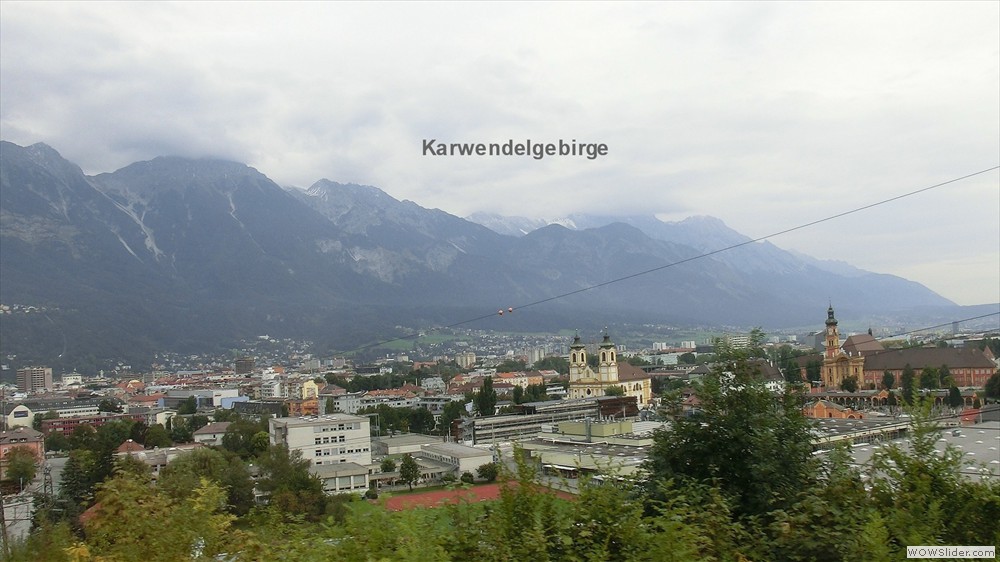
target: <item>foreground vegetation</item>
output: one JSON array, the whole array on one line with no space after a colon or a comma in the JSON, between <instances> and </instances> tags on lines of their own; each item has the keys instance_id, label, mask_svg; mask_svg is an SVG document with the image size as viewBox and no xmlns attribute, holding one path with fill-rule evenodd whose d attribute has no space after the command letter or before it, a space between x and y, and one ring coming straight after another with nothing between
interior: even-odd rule
<instances>
[{"instance_id":1,"label":"foreground vegetation","mask_svg":"<svg viewBox=\"0 0 1000 562\"><path fill-rule=\"evenodd\" d=\"M602 485L582 483L580 495L571 501L546 492L538 483L535 464L519 455L516 472L499 476L505 484L498 501L391 512L378 503L342 496L324 499L300 460L278 449L260 452L265 466L257 486L271 495L269 507L248 507L246 479L231 475L235 460L214 450L167 470L153 486L144 467L128 461L115 465L109 478L95 487L94 504L82 517L70 520L56 513L38 518L36 531L13 551L13 560L172 561L176 560L393 561L597 561L902 560L908 545L1000 545L1000 484L995 480L973 481L962 475L962 455L954 450L936 451L937 430L919 404L913 409L914 425L908 447L884 446L868 467L852 467L846 451L836 450L819 461L810 447L811 430L793 395L776 398L761 383L748 362L738 357L709 377L700 390L702 412L676 421L671 431L658 434L642 481L624 480Z\"/></svg>"}]
</instances>

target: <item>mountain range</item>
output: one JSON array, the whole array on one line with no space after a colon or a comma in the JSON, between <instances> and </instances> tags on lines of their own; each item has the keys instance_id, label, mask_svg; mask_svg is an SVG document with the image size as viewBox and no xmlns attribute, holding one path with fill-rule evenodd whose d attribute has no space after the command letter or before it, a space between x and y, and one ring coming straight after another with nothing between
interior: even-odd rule
<instances>
[{"instance_id":1,"label":"mountain range","mask_svg":"<svg viewBox=\"0 0 1000 562\"><path fill-rule=\"evenodd\" d=\"M35 306L39 313L0 315L0 350L6 358L52 362L53 355L78 364L167 350L222 350L240 338L263 334L310 339L333 351L399 335L404 329L456 324L477 328L539 331L605 325L618 322L773 327L821 324L829 300L837 304L839 316L902 313L920 307L951 307L955 304L917 283L785 251L768 242L754 242L710 216L669 223L650 216L611 217L576 215L555 222L489 215L462 218L392 197L378 188L320 180L307 189L283 188L255 169L236 162L165 157L135 163L113 172L89 176L46 144L24 147L3 141L0 156L0 303ZM503 317L489 312L510 307L516 311Z\"/></svg>"}]
</instances>

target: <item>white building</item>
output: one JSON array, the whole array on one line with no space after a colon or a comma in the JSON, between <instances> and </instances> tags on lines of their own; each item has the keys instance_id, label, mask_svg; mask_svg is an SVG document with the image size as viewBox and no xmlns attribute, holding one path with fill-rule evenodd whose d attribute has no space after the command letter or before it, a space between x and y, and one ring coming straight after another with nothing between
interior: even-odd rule
<instances>
[{"instance_id":1,"label":"white building","mask_svg":"<svg viewBox=\"0 0 1000 562\"><path fill-rule=\"evenodd\" d=\"M303 459L309 459L311 466L318 466L343 463L353 463L363 466L372 465L371 449L370 422L368 418L344 414L329 414L321 416L275 418L269 420L270 441L272 445L284 444L292 451L300 451Z\"/></svg>"},{"instance_id":2,"label":"white building","mask_svg":"<svg viewBox=\"0 0 1000 562\"><path fill-rule=\"evenodd\" d=\"M212 446L222 446L222 439L231 423L229 422L213 422L193 432L193 436L194 442Z\"/></svg>"},{"instance_id":3,"label":"white building","mask_svg":"<svg viewBox=\"0 0 1000 562\"><path fill-rule=\"evenodd\" d=\"M489 450L472 447L456 443L433 443L422 446L418 456L454 467L455 472L458 476L465 472L476 474L476 470L481 466L493 462L493 453Z\"/></svg>"}]
</instances>

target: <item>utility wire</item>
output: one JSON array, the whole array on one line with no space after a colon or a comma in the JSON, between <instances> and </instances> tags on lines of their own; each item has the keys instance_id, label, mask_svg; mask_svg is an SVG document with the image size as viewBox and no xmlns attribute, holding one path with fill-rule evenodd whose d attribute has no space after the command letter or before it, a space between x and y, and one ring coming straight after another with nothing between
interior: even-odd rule
<instances>
[{"instance_id":1,"label":"utility wire","mask_svg":"<svg viewBox=\"0 0 1000 562\"><path fill-rule=\"evenodd\" d=\"M508 312L532 307L656 272L715 255L741 247L800 230L929 191L952 184L999 169L1000 165L985 169L855 208L742 242L663 265L571 291L520 305L508 307ZM382 346L389 343L419 338L422 332L416 332L402 336L379 341L342 352L335 352L334 355L346 355ZM498 312L486 314L458 322L425 330L423 332L435 332L468 324L503 314L504 309L500 308Z\"/></svg>"}]
</instances>

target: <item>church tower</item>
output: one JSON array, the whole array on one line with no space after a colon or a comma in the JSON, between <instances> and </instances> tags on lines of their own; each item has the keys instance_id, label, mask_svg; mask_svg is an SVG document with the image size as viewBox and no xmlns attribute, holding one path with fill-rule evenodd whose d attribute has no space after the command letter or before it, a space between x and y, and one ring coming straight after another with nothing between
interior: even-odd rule
<instances>
[{"instance_id":1,"label":"church tower","mask_svg":"<svg viewBox=\"0 0 1000 562\"><path fill-rule=\"evenodd\" d=\"M834 311L831 304L827 311L825 347L821 378L823 386L828 390L834 390L842 388L846 380L853 377L856 385L860 388L863 383L863 373L864 357L860 354L849 354L842 349L838 327L838 322L834 315Z\"/></svg>"},{"instance_id":2,"label":"church tower","mask_svg":"<svg viewBox=\"0 0 1000 562\"><path fill-rule=\"evenodd\" d=\"M576 381L582 379L587 369L587 360L585 347L577 333L570 348L569 377L571 381Z\"/></svg>"},{"instance_id":3,"label":"church tower","mask_svg":"<svg viewBox=\"0 0 1000 562\"><path fill-rule=\"evenodd\" d=\"M826 324L825 359L829 360L834 358L840 351L841 346L838 328L838 322L835 317L833 308L831 303L828 309L828 316Z\"/></svg>"},{"instance_id":4,"label":"church tower","mask_svg":"<svg viewBox=\"0 0 1000 562\"><path fill-rule=\"evenodd\" d=\"M615 344L611 341L609 336L606 332L599 348L598 377L602 383L609 383L617 384L619 379L616 356Z\"/></svg>"}]
</instances>

